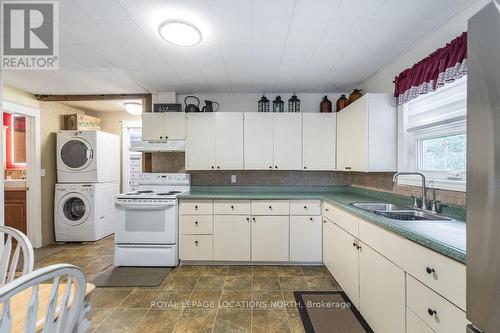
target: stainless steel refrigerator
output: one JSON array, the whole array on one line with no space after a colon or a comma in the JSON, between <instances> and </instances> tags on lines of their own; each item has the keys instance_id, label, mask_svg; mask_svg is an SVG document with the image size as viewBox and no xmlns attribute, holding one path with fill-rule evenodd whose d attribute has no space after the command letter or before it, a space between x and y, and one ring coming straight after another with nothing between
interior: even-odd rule
<instances>
[{"instance_id":1,"label":"stainless steel refrigerator","mask_svg":"<svg viewBox=\"0 0 500 333\"><path fill-rule=\"evenodd\" d=\"M470 19L468 25L468 58L467 154L467 318L472 324L467 327L467 332L480 332L491 333L500 332L500 0L494 0Z\"/></svg>"}]
</instances>

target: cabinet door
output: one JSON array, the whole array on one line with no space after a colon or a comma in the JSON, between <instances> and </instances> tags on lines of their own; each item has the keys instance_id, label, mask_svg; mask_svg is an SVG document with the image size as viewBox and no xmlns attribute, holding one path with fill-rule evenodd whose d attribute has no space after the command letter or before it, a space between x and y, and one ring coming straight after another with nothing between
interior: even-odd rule
<instances>
[{"instance_id":1,"label":"cabinet door","mask_svg":"<svg viewBox=\"0 0 500 333\"><path fill-rule=\"evenodd\" d=\"M406 328L406 333L436 333L419 318L413 311L408 308L406 308L406 324L407 330Z\"/></svg>"},{"instance_id":2,"label":"cabinet door","mask_svg":"<svg viewBox=\"0 0 500 333\"><path fill-rule=\"evenodd\" d=\"M301 160L302 156L302 119L300 114L290 113L292 114L274 114L274 168L280 170L298 170L302 169L302 164Z\"/></svg>"},{"instance_id":3,"label":"cabinet door","mask_svg":"<svg viewBox=\"0 0 500 333\"><path fill-rule=\"evenodd\" d=\"M142 114L142 139L148 141L161 140L165 139L164 117L163 113L157 113L147 112Z\"/></svg>"},{"instance_id":4,"label":"cabinet door","mask_svg":"<svg viewBox=\"0 0 500 333\"><path fill-rule=\"evenodd\" d=\"M225 112L227 113L215 113L216 133L216 169L220 169L239 170L243 169L243 114L241 113Z\"/></svg>"},{"instance_id":5,"label":"cabinet door","mask_svg":"<svg viewBox=\"0 0 500 333\"><path fill-rule=\"evenodd\" d=\"M252 219L252 261L289 261L289 216L254 216Z\"/></svg>"},{"instance_id":6,"label":"cabinet door","mask_svg":"<svg viewBox=\"0 0 500 333\"><path fill-rule=\"evenodd\" d=\"M370 326L376 332L396 333L405 331L405 314L406 310L405 295L405 272L397 266L362 242L360 242L359 257L359 291L360 305L359 309L363 316ZM383 300L383 306L381 306L381 300Z\"/></svg>"},{"instance_id":7,"label":"cabinet door","mask_svg":"<svg viewBox=\"0 0 500 333\"><path fill-rule=\"evenodd\" d=\"M245 169L249 170L270 169L274 168L273 153L273 130L274 115L270 113L245 113L244 118L244 159Z\"/></svg>"},{"instance_id":8,"label":"cabinet door","mask_svg":"<svg viewBox=\"0 0 500 333\"><path fill-rule=\"evenodd\" d=\"M250 216L238 215L214 215L214 260L237 261L250 261L250 231L251 225L250 220Z\"/></svg>"},{"instance_id":9,"label":"cabinet door","mask_svg":"<svg viewBox=\"0 0 500 333\"><path fill-rule=\"evenodd\" d=\"M188 114L187 119L186 157L186 169L191 170L213 170L215 167L215 128L214 113L201 113L197 114Z\"/></svg>"},{"instance_id":10,"label":"cabinet door","mask_svg":"<svg viewBox=\"0 0 500 333\"><path fill-rule=\"evenodd\" d=\"M346 108L337 113L337 170L368 171L368 155L367 151L368 145L368 115L366 98L361 98L350 105Z\"/></svg>"},{"instance_id":11,"label":"cabinet door","mask_svg":"<svg viewBox=\"0 0 500 333\"><path fill-rule=\"evenodd\" d=\"M290 216L290 261L318 262L322 262L322 229L321 216Z\"/></svg>"},{"instance_id":12,"label":"cabinet door","mask_svg":"<svg viewBox=\"0 0 500 333\"><path fill-rule=\"evenodd\" d=\"M357 249L356 245L358 241L355 237L345 231L336 225L334 225L334 258L335 278L338 282L353 304L359 309L359 277L358 256L359 252Z\"/></svg>"},{"instance_id":13,"label":"cabinet door","mask_svg":"<svg viewBox=\"0 0 500 333\"><path fill-rule=\"evenodd\" d=\"M326 267L330 273L334 276L334 232L335 230L333 222L325 218L323 220L323 233L322 237L323 241L323 262Z\"/></svg>"},{"instance_id":14,"label":"cabinet door","mask_svg":"<svg viewBox=\"0 0 500 333\"><path fill-rule=\"evenodd\" d=\"M335 170L336 119L336 114L318 113L303 113L303 128L302 161L304 170Z\"/></svg>"},{"instance_id":15,"label":"cabinet door","mask_svg":"<svg viewBox=\"0 0 500 333\"><path fill-rule=\"evenodd\" d=\"M164 117L164 135L169 139L180 140L184 140L186 137L186 118L185 113L181 112L169 112L167 113L163 113Z\"/></svg>"}]
</instances>

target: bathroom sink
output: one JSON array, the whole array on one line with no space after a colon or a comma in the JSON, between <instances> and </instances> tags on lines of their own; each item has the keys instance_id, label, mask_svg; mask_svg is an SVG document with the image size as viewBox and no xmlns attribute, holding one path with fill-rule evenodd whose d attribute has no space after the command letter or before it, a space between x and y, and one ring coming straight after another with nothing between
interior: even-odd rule
<instances>
[{"instance_id":1,"label":"bathroom sink","mask_svg":"<svg viewBox=\"0 0 500 333\"><path fill-rule=\"evenodd\" d=\"M394 220L403 221L452 221L452 219L445 217L429 212L422 211L417 209L403 207L391 204L383 203L351 203L351 205L355 207L369 212L374 214Z\"/></svg>"}]
</instances>

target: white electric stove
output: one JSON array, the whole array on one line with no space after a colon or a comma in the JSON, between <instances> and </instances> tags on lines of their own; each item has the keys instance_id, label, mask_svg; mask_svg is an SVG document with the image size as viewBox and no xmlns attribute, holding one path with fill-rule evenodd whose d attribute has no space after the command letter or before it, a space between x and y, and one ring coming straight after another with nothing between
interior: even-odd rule
<instances>
[{"instance_id":1,"label":"white electric stove","mask_svg":"<svg viewBox=\"0 0 500 333\"><path fill-rule=\"evenodd\" d=\"M144 173L140 175L138 190L117 195L115 201L118 216L115 228L115 251L114 264L118 266L178 266L178 204L177 195L189 191L190 185L190 175L175 173Z\"/></svg>"}]
</instances>

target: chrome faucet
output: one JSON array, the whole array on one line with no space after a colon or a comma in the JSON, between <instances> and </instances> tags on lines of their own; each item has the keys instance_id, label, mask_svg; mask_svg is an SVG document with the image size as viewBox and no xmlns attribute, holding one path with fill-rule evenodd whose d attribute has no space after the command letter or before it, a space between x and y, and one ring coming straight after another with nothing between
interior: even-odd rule
<instances>
[{"instance_id":1,"label":"chrome faucet","mask_svg":"<svg viewBox=\"0 0 500 333\"><path fill-rule=\"evenodd\" d=\"M426 194L426 179L424 174L420 172L397 172L393 177L393 182L397 182L396 181L399 175L416 175L421 176L422 182L422 195L421 200L422 200L420 209L427 210L426 201L427 203Z\"/></svg>"}]
</instances>

